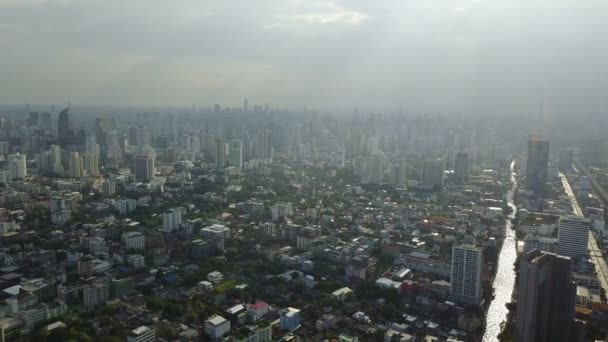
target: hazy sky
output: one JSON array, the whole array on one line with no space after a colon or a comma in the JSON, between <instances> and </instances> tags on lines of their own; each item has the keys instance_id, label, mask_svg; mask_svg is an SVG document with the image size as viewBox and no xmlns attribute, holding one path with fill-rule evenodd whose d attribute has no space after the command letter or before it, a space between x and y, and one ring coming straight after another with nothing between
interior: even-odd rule
<instances>
[{"instance_id":1,"label":"hazy sky","mask_svg":"<svg viewBox=\"0 0 608 342\"><path fill-rule=\"evenodd\" d=\"M550 113L603 111L608 103L608 0L217 0L0 0L0 103L64 104L69 101L79 104L162 105L206 105L217 103L239 105L246 96L250 103L268 103L282 106L407 108L432 111L488 112L537 111L543 101Z\"/></svg>"}]
</instances>

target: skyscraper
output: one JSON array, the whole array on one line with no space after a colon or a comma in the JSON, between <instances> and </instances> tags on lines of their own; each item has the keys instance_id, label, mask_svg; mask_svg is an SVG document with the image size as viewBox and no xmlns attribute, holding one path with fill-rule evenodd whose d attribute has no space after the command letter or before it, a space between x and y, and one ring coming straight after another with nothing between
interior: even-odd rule
<instances>
[{"instance_id":1,"label":"skyscraper","mask_svg":"<svg viewBox=\"0 0 608 342\"><path fill-rule=\"evenodd\" d=\"M572 262L570 258L537 250L533 250L524 256L520 263L516 318L515 341L523 342L577 341L574 330L574 318L576 291L576 285L572 280Z\"/></svg>"},{"instance_id":2,"label":"skyscraper","mask_svg":"<svg viewBox=\"0 0 608 342\"><path fill-rule=\"evenodd\" d=\"M9 169L11 173L13 179L24 179L27 175L27 171L26 156L20 153L16 153L8 156L9 164Z\"/></svg>"},{"instance_id":3,"label":"skyscraper","mask_svg":"<svg viewBox=\"0 0 608 342\"><path fill-rule=\"evenodd\" d=\"M422 165L421 170L421 182L423 186L433 188L439 188L443 187L443 179L444 167L443 160L439 158L434 159L425 160Z\"/></svg>"},{"instance_id":4,"label":"skyscraper","mask_svg":"<svg viewBox=\"0 0 608 342\"><path fill-rule=\"evenodd\" d=\"M72 131L70 126L69 113L69 106L59 113L57 124L57 132L58 142L61 147L64 148L68 145L70 140L70 136L72 135Z\"/></svg>"},{"instance_id":5,"label":"skyscraper","mask_svg":"<svg viewBox=\"0 0 608 342\"><path fill-rule=\"evenodd\" d=\"M256 136L254 153L256 157L262 159L266 159L271 158L271 154L270 139L271 133L270 129L261 129Z\"/></svg>"},{"instance_id":6,"label":"skyscraper","mask_svg":"<svg viewBox=\"0 0 608 342\"><path fill-rule=\"evenodd\" d=\"M591 223L589 219L573 216L569 216L561 218L558 231L558 254L573 258L581 257L587 255L589 232L591 227Z\"/></svg>"},{"instance_id":7,"label":"skyscraper","mask_svg":"<svg viewBox=\"0 0 608 342\"><path fill-rule=\"evenodd\" d=\"M466 245L454 246L452 250L451 280L450 295L453 300L460 303L473 304L480 304L482 292L481 285L481 274L483 262L483 250L473 245L464 244Z\"/></svg>"},{"instance_id":8,"label":"skyscraper","mask_svg":"<svg viewBox=\"0 0 608 342\"><path fill-rule=\"evenodd\" d=\"M225 168L226 164L226 145L225 141L221 138L217 137L215 145L216 149L215 158L216 156L216 167L218 170L222 170Z\"/></svg>"},{"instance_id":9,"label":"skyscraper","mask_svg":"<svg viewBox=\"0 0 608 342\"><path fill-rule=\"evenodd\" d=\"M135 179L138 181L151 181L154 177L154 170L155 166L153 157L148 155L139 155L134 157L134 167Z\"/></svg>"},{"instance_id":10,"label":"skyscraper","mask_svg":"<svg viewBox=\"0 0 608 342\"><path fill-rule=\"evenodd\" d=\"M89 176L95 176L99 175L98 162L98 156L92 153L85 153L83 157L84 161L84 169L86 170L86 174Z\"/></svg>"},{"instance_id":11,"label":"skyscraper","mask_svg":"<svg viewBox=\"0 0 608 342\"><path fill-rule=\"evenodd\" d=\"M468 180L469 167L468 162L468 154L463 152L458 152L455 158L454 169L454 179L455 183L460 185L465 184Z\"/></svg>"},{"instance_id":12,"label":"skyscraper","mask_svg":"<svg viewBox=\"0 0 608 342\"><path fill-rule=\"evenodd\" d=\"M228 165L232 167L236 167L242 170L243 164L243 145L241 140L234 138L229 143L228 159L229 159Z\"/></svg>"},{"instance_id":13,"label":"skyscraper","mask_svg":"<svg viewBox=\"0 0 608 342\"><path fill-rule=\"evenodd\" d=\"M547 181L548 173L549 141L532 137L528 142L528 148L526 168L526 182L529 188L537 191L542 189Z\"/></svg>"},{"instance_id":14,"label":"skyscraper","mask_svg":"<svg viewBox=\"0 0 608 342\"><path fill-rule=\"evenodd\" d=\"M78 152L70 152L69 161L69 176L73 178L78 178L84 176L83 171L84 170L82 157L81 156L80 157Z\"/></svg>"}]
</instances>

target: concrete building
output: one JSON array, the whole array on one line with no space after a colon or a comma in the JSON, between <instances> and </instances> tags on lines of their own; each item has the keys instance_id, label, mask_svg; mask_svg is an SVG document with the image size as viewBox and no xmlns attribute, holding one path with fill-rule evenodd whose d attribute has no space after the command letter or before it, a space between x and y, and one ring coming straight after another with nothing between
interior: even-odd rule
<instances>
[{"instance_id":1,"label":"concrete building","mask_svg":"<svg viewBox=\"0 0 608 342\"><path fill-rule=\"evenodd\" d=\"M480 304L482 292L481 285L481 275L483 263L483 250L473 245L461 245L459 246L454 246L452 250L451 280L450 295L453 300L460 303L473 304Z\"/></svg>"},{"instance_id":2,"label":"concrete building","mask_svg":"<svg viewBox=\"0 0 608 342\"><path fill-rule=\"evenodd\" d=\"M442 159L438 158L434 159L425 160L422 164L421 171L421 184L426 187L433 188L433 189L437 188L441 189L443 187L444 169L444 163Z\"/></svg>"},{"instance_id":3,"label":"concrete building","mask_svg":"<svg viewBox=\"0 0 608 342\"><path fill-rule=\"evenodd\" d=\"M534 250L523 257L520 263L516 318L515 341L526 342L576 341L574 323L576 292L576 285L572 280L572 262L570 258L563 256Z\"/></svg>"},{"instance_id":4,"label":"concrete building","mask_svg":"<svg viewBox=\"0 0 608 342\"><path fill-rule=\"evenodd\" d=\"M204 327L204 331L207 336L212 339L219 339L223 337L226 333L230 331L231 325L229 321L219 315L215 315L208 318L205 322Z\"/></svg>"},{"instance_id":5,"label":"concrete building","mask_svg":"<svg viewBox=\"0 0 608 342\"><path fill-rule=\"evenodd\" d=\"M16 153L8 156L8 166L11 173L13 179L24 179L27 175L27 171L26 156L20 153Z\"/></svg>"},{"instance_id":6,"label":"concrete building","mask_svg":"<svg viewBox=\"0 0 608 342\"><path fill-rule=\"evenodd\" d=\"M110 292L109 285L104 282L100 282L92 284L86 285L83 288L83 294L84 304L85 308L91 308L102 304L108 301Z\"/></svg>"},{"instance_id":7,"label":"concrete building","mask_svg":"<svg viewBox=\"0 0 608 342\"><path fill-rule=\"evenodd\" d=\"M182 212L181 208L172 208L163 213L163 231L170 232L179 229L180 225L182 222Z\"/></svg>"},{"instance_id":8,"label":"concrete building","mask_svg":"<svg viewBox=\"0 0 608 342\"><path fill-rule=\"evenodd\" d=\"M123 233L121 238L125 245L125 248L128 249L141 250L145 249L145 236L140 232L127 232Z\"/></svg>"},{"instance_id":9,"label":"concrete building","mask_svg":"<svg viewBox=\"0 0 608 342\"><path fill-rule=\"evenodd\" d=\"M69 177L74 178L79 178L83 176L84 176L84 165L82 157L80 156L78 152L70 152L69 159L69 168L68 166L69 173Z\"/></svg>"},{"instance_id":10,"label":"concrete building","mask_svg":"<svg viewBox=\"0 0 608 342\"><path fill-rule=\"evenodd\" d=\"M299 328L301 324L301 311L291 307L280 310L280 329L292 332Z\"/></svg>"},{"instance_id":11,"label":"concrete building","mask_svg":"<svg viewBox=\"0 0 608 342\"><path fill-rule=\"evenodd\" d=\"M148 182L154 179L154 175L155 165L154 161L154 157L149 155L138 155L134 157L134 168L135 180L138 181Z\"/></svg>"},{"instance_id":12,"label":"concrete building","mask_svg":"<svg viewBox=\"0 0 608 342\"><path fill-rule=\"evenodd\" d=\"M155 329L147 326L141 326L131 331L131 332L127 337L127 342L151 342L156 341L156 334Z\"/></svg>"},{"instance_id":13,"label":"concrete building","mask_svg":"<svg viewBox=\"0 0 608 342\"><path fill-rule=\"evenodd\" d=\"M293 215L293 210L292 205L289 201L288 203L278 203L274 204L271 208L271 212L273 221L275 221L281 218L286 217Z\"/></svg>"},{"instance_id":14,"label":"concrete building","mask_svg":"<svg viewBox=\"0 0 608 342\"><path fill-rule=\"evenodd\" d=\"M116 201L115 206L116 210L122 215L124 216L133 211L137 208L137 200L133 199L120 199Z\"/></svg>"},{"instance_id":15,"label":"concrete building","mask_svg":"<svg viewBox=\"0 0 608 342\"><path fill-rule=\"evenodd\" d=\"M561 218L558 230L558 249L557 247L558 254L573 258L582 257L588 255L587 249L588 247L589 231L591 227L591 221L588 219L575 216L570 216Z\"/></svg>"}]
</instances>

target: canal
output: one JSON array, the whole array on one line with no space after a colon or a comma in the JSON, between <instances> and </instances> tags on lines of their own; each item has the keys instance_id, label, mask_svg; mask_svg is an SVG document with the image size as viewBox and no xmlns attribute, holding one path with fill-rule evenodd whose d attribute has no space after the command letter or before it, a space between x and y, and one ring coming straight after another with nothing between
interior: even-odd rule
<instances>
[{"instance_id":1,"label":"canal","mask_svg":"<svg viewBox=\"0 0 608 342\"><path fill-rule=\"evenodd\" d=\"M491 342L498 341L498 335L501 331L503 322L505 322L507 317L508 311L506 304L511 301L515 283L515 277L513 265L516 260L517 254L516 248L517 244L515 230L512 229L512 219L517 215L517 209L514 203L514 197L517 186L517 180L513 161L510 166L511 180L512 186L506 196L507 202L512 211L505 221L505 236L498 260L498 265L493 285L494 293L495 296L488 309L486 316L486 329L483 338L483 342Z\"/></svg>"}]
</instances>

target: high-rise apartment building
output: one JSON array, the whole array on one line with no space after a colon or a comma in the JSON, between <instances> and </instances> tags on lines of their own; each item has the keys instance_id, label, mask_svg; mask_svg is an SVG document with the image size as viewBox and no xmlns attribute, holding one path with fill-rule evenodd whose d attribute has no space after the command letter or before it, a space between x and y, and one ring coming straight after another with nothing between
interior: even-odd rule
<instances>
[{"instance_id":1,"label":"high-rise apartment building","mask_svg":"<svg viewBox=\"0 0 608 342\"><path fill-rule=\"evenodd\" d=\"M591 220L584 218L575 216L561 217L558 230L558 254L572 258L582 257L587 255L589 233L591 226Z\"/></svg>"},{"instance_id":2,"label":"high-rise apartment building","mask_svg":"<svg viewBox=\"0 0 608 342\"><path fill-rule=\"evenodd\" d=\"M452 250L451 281L450 295L453 300L460 303L473 304L480 304L482 292L481 283L481 277L483 262L483 250L473 245L464 244L466 245L454 246Z\"/></svg>"},{"instance_id":3,"label":"high-rise apartment building","mask_svg":"<svg viewBox=\"0 0 608 342\"><path fill-rule=\"evenodd\" d=\"M154 170L155 166L153 157L149 155L139 155L134 157L134 167L135 179L138 181L142 181L146 182L151 181L154 177Z\"/></svg>"},{"instance_id":4,"label":"high-rise apartment building","mask_svg":"<svg viewBox=\"0 0 608 342\"><path fill-rule=\"evenodd\" d=\"M443 188L444 165L443 160L439 158L433 159L425 160L422 165L421 170L421 184L426 187L435 188Z\"/></svg>"},{"instance_id":5,"label":"high-rise apartment building","mask_svg":"<svg viewBox=\"0 0 608 342\"><path fill-rule=\"evenodd\" d=\"M27 175L27 171L26 156L20 153L16 153L8 156L9 165L9 169L11 173L13 179L24 179Z\"/></svg>"},{"instance_id":6,"label":"high-rise apartment building","mask_svg":"<svg viewBox=\"0 0 608 342\"><path fill-rule=\"evenodd\" d=\"M525 255L520 263L519 276L519 282L517 292L517 303L515 337L516 342L542 342L565 341L577 341L575 335L574 320L576 293L576 285L572 280L572 262L570 258L564 256L533 250Z\"/></svg>"}]
</instances>

